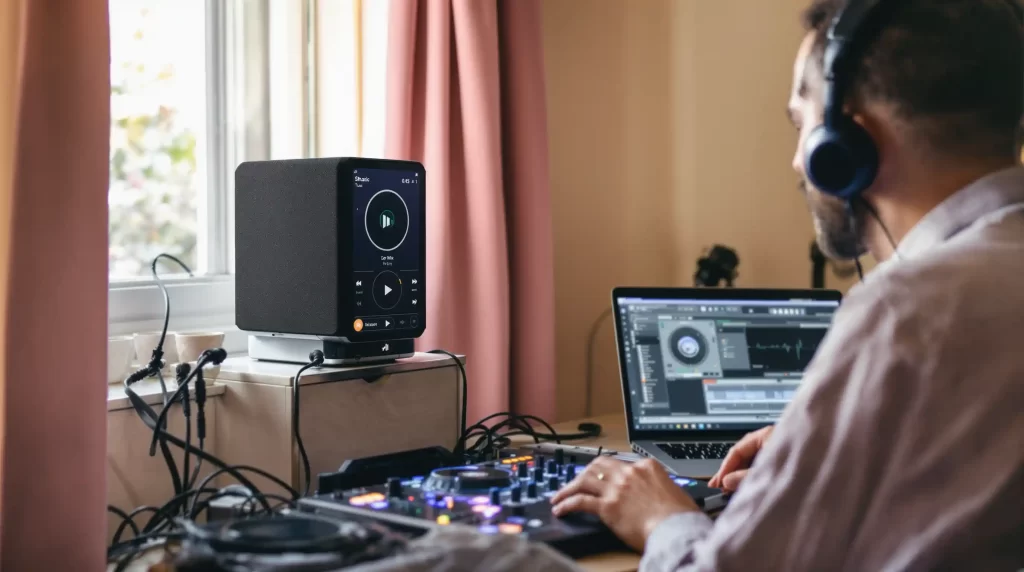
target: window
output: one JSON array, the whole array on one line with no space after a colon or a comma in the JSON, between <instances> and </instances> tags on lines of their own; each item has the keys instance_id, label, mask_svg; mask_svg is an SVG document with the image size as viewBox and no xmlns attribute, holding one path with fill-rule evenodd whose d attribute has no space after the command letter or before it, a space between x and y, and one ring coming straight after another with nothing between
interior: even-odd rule
<instances>
[{"instance_id":1,"label":"window","mask_svg":"<svg viewBox=\"0 0 1024 572\"><path fill-rule=\"evenodd\" d=\"M174 254L202 275L209 269L199 266L199 245L209 248L209 239L198 221L210 213L209 205L199 203L217 183L209 180L205 152L211 142L207 128L208 100L217 98L208 85L205 34L207 15L204 3L169 0L110 0L111 56L111 146L109 203L109 273L111 281L150 277L150 263L161 251Z\"/></svg>"},{"instance_id":2,"label":"window","mask_svg":"<svg viewBox=\"0 0 1024 572\"><path fill-rule=\"evenodd\" d=\"M271 62L270 3L266 0L109 0L111 46L111 135L109 213L110 334L123 334L156 329L162 325L163 300L151 276L150 262L161 252L179 257L194 272L191 278L182 269L164 261L157 267L171 294L171 330L228 329L234 324L232 267L233 170L240 161L269 158ZM294 46L281 45L277 52L298 58L296 63L278 57L276 65L303 66L302 33L277 38L278 42L294 42ZM300 23L305 2L285 3L299 16L291 20ZM304 108L299 106L296 123L301 130Z\"/></svg>"},{"instance_id":3,"label":"window","mask_svg":"<svg viewBox=\"0 0 1024 572\"><path fill-rule=\"evenodd\" d=\"M361 0L109 0L111 42L111 149L109 207L110 334L115 335L160 329L163 317L163 299L151 276L150 263L163 251L180 258L193 270L192 278L166 260L157 267L170 292L172 332L215 328L228 334L225 346L230 352L245 349L245 337L234 329L233 237L234 169L240 161L314 156L383 155L387 2Z\"/></svg>"}]
</instances>

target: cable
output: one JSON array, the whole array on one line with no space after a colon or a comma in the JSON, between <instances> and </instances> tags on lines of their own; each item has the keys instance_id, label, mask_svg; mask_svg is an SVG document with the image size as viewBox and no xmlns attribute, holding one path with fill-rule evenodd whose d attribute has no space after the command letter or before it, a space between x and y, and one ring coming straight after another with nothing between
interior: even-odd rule
<instances>
[{"instance_id":1,"label":"cable","mask_svg":"<svg viewBox=\"0 0 1024 572\"><path fill-rule=\"evenodd\" d=\"M226 359L227 355L226 351L221 348L205 350L198 359L196 367L180 385L171 397L170 404L172 404L180 398L182 394L188 391L188 384L206 364L218 365ZM157 421L157 425L162 431L166 426L166 417L170 409L168 405L162 409ZM150 447L150 456L155 455L155 448L157 441L157 432L155 429Z\"/></svg>"},{"instance_id":2,"label":"cable","mask_svg":"<svg viewBox=\"0 0 1024 572\"><path fill-rule=\"evenodd\" d=\"M152 275L163 295L165 304L164 323L160 338L157 345L154 349L153 356L153 360L160 362L163 356L163 348L169 324L170 306L169 295L165 286L157 271L157 263L162 258L166 258L175 262L185 270L189 277L193 277L194 275L187 265L175 256L165 253L161 253L154 258L151 264L151 269Z\"/></svg>"},{"instance_id":3,"label":"cable","mask_svg":"<svg viewBox=\"0 0 1024 572\"><path fill-rule=\"evenodd\" d=\"M116 530L112 540L112 544L117 544L120 540L121 536L129 524L135 525L134 520L135 517L145 512L150 511L155 512L159 510L157 507L147 506L143 506L137 508L128 514L129 521L123 521ZM137 537L142 531L133 531ZM137 525L133 528L137 529Z\"/></svg>"},{"instance_id":4,"label":"cable","mask_svg":"<svg viewBox=\"0 0 1024 572\"><path fill-rule=\"evenodd\" d=\"M446 350L440 349L436 349L427 352L431 354L442 354L451 358L455 363L459 371L462 383L462 393L461 414L460 429L461 431L453 452L456 455L463 455L463 437L467 430L468 392L468 381L464 367L460 358L454 354Z\"/></svg>"},{"instance_id":5,"label":"cable","mask_svg":"<svg viewBox=\"0 0 1024 572\"><path fill-rule=\"evenodd\" d=\"M118 541L123 529L126 525L131 527L134 536L139 536L140 531L132 516L126 513L122 510L112 505L108 505L106 510L122 518L122 521L118 528L114 538L115 543Z\"/></svg>"},{"instance_id":6,"label":"cable","mask_svg":"<svg viewBox=\"0 0 1024 572\"><path fill-rule=\"evenodd\" d=\"M181 397L182 411L185 422L185 442L191 447L192 429L190 398L189 392L186 390ZM176 381L180 387L185 384L189 375L191 367L188 363L179 363L176 367ZM189 480L190 474L189 470L190 466L190 452L187 447L184 452L182 478L184 482L183 489L190 490L190 484Z\"/></svg>"},{"instance_id":7,"label":"cable","mask_svg":"<svg viewBox=\"0 0 1024 572\"><path fill-rule=\"evenodd\" d=\"M865 209L878 223L891 247L895 258L899 258L898 246L887 227L876 210L863 196L858 196L854 198L846 201L846 212L855 235L859 235L856 215L853 202L858 199ZM859 257L854 259L854 263L859 280L863 283L864 277L863 269Z\"/></svg>"},{"instance_id":8,"label":"cable","mask_svg":"<svg viewBox=\"0 0 1024 572\"><path fill-rule=\"evenodd\" d=\"M320 366L324 363L325 357L321 350L314 350L309 355L309 362L301 367L296 374L293 384L292 409L293 430L304 469L305 478L302 496L306 496L309 491L311 479L311 472L309 460L300 433L299 395L300 389L300 380L303 373L310 368Z\"/></svg>"},{"instance_id":9,"label":"cable","mask_svg":"<svg viewBox=\"0 0 1024 572\"><path fill-rule=\"evenodd\" d=\"M893 250L893 255L899 259L898 247L889 230L879 215L877 211L867 200L860 196L860 201L866 209L878 223L882 230L886 238Z\"/></svg>"},{"instance_id":10,"label":"cable","mask_svg":"<svg viewBox=\"0 0 1024 572\"><path fill-rule=\"evenodd\" d=\"M170 519L173 519L178 511L180 505L184 503L187 507L187 502L190 498L206 492L211 493L216 493L220 489L212 488L201 488L194 490L189 490L174 496L166 503L158 509L142 529L144 534L158 531L163 523L170 523Z\"/></svg>"},{"instance_id":11,"label":"cable","mask_svg":"<svg viewBox=\"0 0 1024 572\"><path fill-rule=\"evenodd\" d=\"M197 432L197 436L200 452L205 450L206 425L205 414L205 405L207 396L206 391L206 385L203 375L202 369L199 369L194 385L195 389L195 399L197 407L197 415L196 420ZM192 474L188 479L186 483L186 489L191 488L196 482L198 478L202 464L202 458L197 460L196 466Z\"/></svg>"},{"instance_id":12,"label":"cable","mask_svg":"<svg viewBox=\"0 0 1024 572\"><path fill-rule=\"evenodd\" d=\"M605 318L611 316L613 312L613 308L606 308L595 320L592 324L588 336L587 349L586 353L585 394L585 417L590 417L592 413L593 371L593 359L594 345L599 328Z\"/></svg>"},{"instance_id":13,"label":"cable","mask_svg":"<svg viewBox=\"0 0 1024 572\"><path fill-rule=\"evenodd\" d=\"M592 423L583 423L578 426L579 433L565 434L559 433L547 422L536 416L506 412L499 412L486 417L469 427L460 440L463 445L474 439L472 443L464 447L464 455L469 462L478 462L491 459L496 451L510 445L512 437L522 435L530 436L536 444L545 441L553 441L559 444L564 441L592 438L600 435L602 429L600 425ZM550 432L546 433L535 430L530 421L543 425ZM487 421L505 416L505 419L487 427Z\"/></svg>"},{"instance_id":14,"label":"cable","mask_svg":"<svg viewBox=\"0 0 1024 572\"><path fill-rule=\"evenodd\" d=\"M157 424L158 416L146 402L132 390L129 384L133 376L129 376L125 382L125 392L130 402L144 424L152 430L157 431L166 441L182 449L189 448L193 454L225 470L241 484L254 491L258 491L257 487L240 473L215 456L190 446L175 436L161 429ZM264 502L265 508L269 509L269 505Z\"/></svg>"}]
</instances>

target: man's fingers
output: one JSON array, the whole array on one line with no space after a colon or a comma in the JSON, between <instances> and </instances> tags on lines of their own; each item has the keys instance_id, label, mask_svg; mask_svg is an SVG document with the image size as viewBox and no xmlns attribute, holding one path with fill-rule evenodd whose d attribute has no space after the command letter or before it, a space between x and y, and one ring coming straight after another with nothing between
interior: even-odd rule
<instances>
[{"instance_id":1,"label":"man's fingers","mask_svg":"<svg viewBox=\"0 0 1024 572\"><path fill-rule=\"evenodd\" d=\"M610 478L616 468L600 461L600 459L596 459L583 471L558 491L552 498L552 504L556 504L569 497L578 494L599 495Z\"/></svg>"},{"instance_id":2,"label":"man's fingers","mask_svg":"<svg viewBox=\"0 0 1024 572\"><path fill-rule=\"evenodd\" d=\"M734 492L739 486L741 481L746 477L748 470L743 469L735 471L724 476L721 487L724 490L728 492Z\"/></svg>"},{"instance_id":3,"label":"man's fingers","mask_svg":"<svg viewBox=\"0 0 1024 572\"><path fill-rule=\"evenodd\" d=\"M552 510L555 516L561 517L571 513L583 512L598 515L600 507L600 501L597 497L586 494L576 494L565 499L555 504Z\"/></svg>"},{"instance_id":4,"label":"man's fingers","mask_svg":"<svg viewBox=\"0 0 1024 572\"><path fill-rule=\"evenodd\" d=\"M749 433L742 438L730 449L719 470L709 483L711 487L720 488L722 485L722 478L730 473L740 469L745 469L749 467L752 460L760 448L763 435L761 431Z\"/></svg>"}]
</instances>

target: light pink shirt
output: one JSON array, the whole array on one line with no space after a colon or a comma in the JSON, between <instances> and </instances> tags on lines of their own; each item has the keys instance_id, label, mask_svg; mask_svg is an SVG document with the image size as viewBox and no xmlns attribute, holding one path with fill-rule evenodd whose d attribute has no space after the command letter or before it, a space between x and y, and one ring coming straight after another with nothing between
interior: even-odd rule
<instances>
[{"instance_id":1,"label":"light pink shirt","mask_svg":"<svg viewBox=\"0 0 1024 572\"><path fill-rule=\"evenodd\" d=\"M1024 568L1024 167L991 174L950 197L921 221L898 246L899 256L878 267L846 297L796 396L729 505L715 523L700 513L679 514L662 523L649 539L640 569L646 572L694 570L1014 570Z\"/></svg>"}]
</instances>

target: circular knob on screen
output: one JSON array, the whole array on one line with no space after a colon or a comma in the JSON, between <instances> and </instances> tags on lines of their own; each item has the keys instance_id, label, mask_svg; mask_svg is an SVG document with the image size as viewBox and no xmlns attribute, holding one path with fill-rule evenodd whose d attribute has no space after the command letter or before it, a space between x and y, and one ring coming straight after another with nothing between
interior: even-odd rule
<instances>
[{"instance_id":1,"label":"circular knob on screen","mask_svg":"<svg viewBox=\"0 0 1024 572\"><path fill-rule=\"evenodd\" d=\"M560 449L555 450L554 458L555 462L560 465L565 462L564 456L564 450Z\"/></svg>"},{"instance_id":2,"label":"circular knob on screen","mask_svg":"<svg viewBox=\"0 0 1024 572\"><path fill-rule=\"evenodd\" d=\"M501 501L501 489L497 487L492 487L489 492L489 501L491 505L499 505Z\"/></svg>"},{"instance_id":3,"label":"circular knob on screen","mask_svg":"<svg viewBox=\"0 0 1024 572\"><path fill-rule=\"evenodd\" d=\"M548 485L548 491L554 491L559 489L561 485L559 478L555 475L553 475L549 478Z\"/></svg>"},{"instance_id":4,"label":"circular knob on screen","mask_svg":"<svg viewBox=\"0 0 1024 572\"><path fill-rule=\"evenodd\" d=\"M510 498L511 502L515 503L519 503L521 501L522 491L520 485L513 485L510 489Z\"/></svg>"},{"instance_id":5,"label":"circular knob on screen","mask_svg":"<svg viewBox=\"0 0 1024 572\"><path fill-rule=\"evenodd\" d=\"M517 475L520 479L524 479L528 478L528 472L529 468L526 462L522 462L517 465Z\"/></svg>"},{"instance_id":6,"label":"circular knob on screen","mask_svg":"<svg viewBox=\"0 0 1024 572\"><path fill-rule=\"evenodd\" d=\"M566 481L570 481L574 479L576 474L576 464L569 464L566 468Z\"/></svg>"},{"instance_id":7,"label":"circular knob on screen","mask_svg":"<svg viewBox=\"0 0 1024 572\"><path fill-rule=\"evenodd\" d=\"M532 481L527 484L527 491L526 493L528 498L537 498L537 482Z\"/></svg>"},{"instance_id":8,"label":"circular knob on screen","mask_svg":"<svg viewBox=\"0 0 1024 572\"><path fill-rule=\"evenodd\" d=\"M555 460L549 460L547 463L547 474L558 474L558 467L559 463Z\"/></svg>"},{"instance_id":9,"label":"circular knob on screen","mask_svg":"<svg viewBox=\"0 0 1024 572\"><path fill-rule=\"evenodd\" d=\"M538 465L533 468L533 473L532 477L534 481L542 481L544 477L544 468Z\"/></svg>"},{"instance_id":10,"label":"circular knob on screen","mask_svg":"<svg viewBox=\"0 0 1024 572\"><path fill-rule=\"evenodd\" d=\"M392 477L387 479L387 489L389 497L402 497L403 491L402 482L400 478Z\"/></svg>"}]
</instances>

